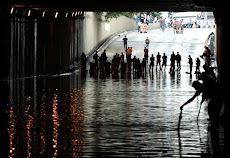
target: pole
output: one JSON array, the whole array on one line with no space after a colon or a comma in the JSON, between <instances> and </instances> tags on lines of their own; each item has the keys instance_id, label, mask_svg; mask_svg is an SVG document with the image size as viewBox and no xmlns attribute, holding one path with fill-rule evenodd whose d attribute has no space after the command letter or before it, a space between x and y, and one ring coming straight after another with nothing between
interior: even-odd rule
<instances>
[{"instance_id":1,"label":"pole","mask_svg":"<svg viewBox=\"0 0 230 158\"><path fill-rule=\"evenodd\" d=\"M181 109L179 117L178 125L177 129L179 130L182 117L182 109Z\"/></svg>"},{"instance_id":2,"label":"pole","mask_svg":"<svg viewBox=\"0 0 230 158\"><path fill-rule=\"evenodd\" d=\"M198 113L197 120L198 120L201 108L202 104L200 104L199 112Z\"/></svg>"}]
</instances>

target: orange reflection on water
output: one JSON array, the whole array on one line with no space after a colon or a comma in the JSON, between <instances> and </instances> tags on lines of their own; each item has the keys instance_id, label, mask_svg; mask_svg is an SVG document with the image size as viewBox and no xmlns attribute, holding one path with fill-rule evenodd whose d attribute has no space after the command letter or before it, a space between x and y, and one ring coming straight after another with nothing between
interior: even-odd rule
<instances>
[{"instance_id":1,"label":"orange reflection on water","mask_svg":"<svg viewBox=\"0 0 230 158\"><path fill-rule=\"evenodd\" d=\"M41 143L41 149L40 153L42 157L43 155L45 150L46 138L45 140L46 128L46 118L45 103L46 96L45 93L42 97L41 112L40 116L41 118L41 131L40 135Z\"/></svg>"},{"instance_id":2,"label":"orange reflection on water","mask_svg":"<svg viewBox=\"0 0 230 158\"><path fill-rule=\"evenodd\" d=\"M52 140L54 144L53 145L54 151L55 149L54 153L54 157L56 157L58 153L58 127L60 126L59 122L58 107L57 108L58 104L58 95L56 94L54 94L53 105L53 112L52 116L53 124L53 138Z\"/></svg>"},{"instance_id":3,"label":"orange reflection on water","mask_svg":"<svg viewBox=\"0 0 230 158\"><path fill-rule=\"evenodd\" d=\"M13 146L13 142L15 133L15 124L16 122L14 112L14 107L12 106L10 107L9 116L9 121L10 119L9 124L8 132L9 134L9 140L10 146L9 153L8 157L12 158L14 157L14 153L13 153L15 149Z\"/></svg>"},{"instance_id":4,"label":"orange reflection on water","mask_svg":"<svg viewBox=\"0 0 230 158\"><path fill-rule=\"evenodd\" d=\"M34 121L33 115L32 117L29 113L28 115L31 106L30 103L30 101L31 97L29 97L31 96L27 97L26 102L28 105L26 105L25 110L25 116L27 116L26 131L27 137L26 135L27 145L27 151L28 155L27 158L31 157L31 151L32 147L31 144L32 140L31 133L31 129L33 126L33 119Z\"/></svg>"},{"instance_id":5,"label":"orange reflection on water","mask_svg":"<svg viewBox=\"0 0 230 158\"><path fill-rule=\"evenodd\" d=\"M73 126L72 132L74 133L71 139L72 149L72 153L71 157L80 157L83 155L84 145L83 133L84 125L84 113L83 109L84 89L79 90L79 89L74 88L72 93L71 94L71 99L70 110L71 114L70 114Z\"/></svg>"},{"instance_id":6,"label":"orange reflection on water","mask_svg":"<svg viewBox=\"0 0 230 158\"><path fill-rule=\"evenodd\" d=\"M30 114L27 119L26 129L27 135L26 140L27 138L27 150L28 156L26 157L31 157L31 148L32 150L31 144L32 140L31 133L31 129L33 125L33 121L34 119Z\"/></svg>"}]
</instances>

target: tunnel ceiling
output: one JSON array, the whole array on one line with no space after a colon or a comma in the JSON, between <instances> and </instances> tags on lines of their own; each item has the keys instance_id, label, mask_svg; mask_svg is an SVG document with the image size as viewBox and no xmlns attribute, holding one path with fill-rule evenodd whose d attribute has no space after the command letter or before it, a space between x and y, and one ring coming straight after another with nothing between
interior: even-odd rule
<instances>
[{"instance_id":1,"label":"tunnel ceiling","mask_svg":"<svg viewBox=\"0 0 230 158\"><path fill-rule=\"evenodd\" d=\"M40 9L44 9L44 8L48 9L69 10L75 9L73 10L94 11L214 11L215 5L216 5L214 0L82 0L84 1L76 0L10 0L7 2L11 5L14 5L22 7Z\"/></svg>"}]
</instances>

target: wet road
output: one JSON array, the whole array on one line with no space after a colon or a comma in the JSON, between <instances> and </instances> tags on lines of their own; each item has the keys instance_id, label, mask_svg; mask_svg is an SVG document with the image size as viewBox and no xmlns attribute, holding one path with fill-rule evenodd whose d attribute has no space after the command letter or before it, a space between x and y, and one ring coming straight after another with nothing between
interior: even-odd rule
<instances>
[{"instance_id":1,"label":"wet road","mask_svg":"<svg viewBox=\"0 0 230 158\"><path fill-rule=\"evenodd\" d=\"M222 125L210 126L208 120L206 103L202 105L199 121L196 120L199 108L200 97L187 106L184 107L180 131L177 130L178 118L180 112L179 106L192 96L195 92L191 85L192 81L196 80L196 75L186 75L186 66L183 66L181 71L176 71L175 75L171 76L168 72L169 68L165 70L161 71L154 69L154 73L149 73L138 78L132 76L127 76L123 79L119 78L113 79L112 76L101 79L100 77L91 77L87 73L85 78L77 71L73 73L54 76L27 78L5 82L0 82L2 106L1 107L1 119L2 126L1 130L2 144L4 144L1 154L6 157L120 157L210 157L213 155L221 157L223 148L223 132ZM171 55L172 48L165 45L170 45L176 48L181 44L169 42L160 46L155 42L155 48L167 49ZM118 38L108 46L108 56L112 54L112 50L117 49L119 38ZM197 40L193 40L190 52L196 52L191 49L203 44L196 44ZM141 48L141 44L135 44L132 49ZM142 35L137 39L145 38L146 34ZM133 32L127 35L130 40ZM167 37L171 33L166 33L163 37ZM189 33L192 34L198 33L195 31ZM186 58L188 54L183 54ZM200 50L203 51L203 45Z\"/></svg>"},{"instance_id":2,"label":"wet road","mask_svg":"<svg viewBox=\"0 0 230 158\"><path fill-rule=\"evenodd\" d=\"M156 58L156 56L159 51L162 56L164 52L168 57L167 59L168 61L167 63L169 66L170 62L170 56L174 50L175 55L178 51L179 52L182 58L181 64L185 66L187 65L188 59L188 54L189 56L190 54L194 61L194 66L195 64L195 58L199 57L203 53L204 49L204 43L206 39L211 32L215 32L215 30L213 29L186 29L184 33L185 34L174 34L170 28L166 29L164 33L160 30L162 29L157 29L149 30L148 33L143 33L141 34L136 31L129 32L128 34L124 34L128 37L128 42L127 46L132 48L133 49L132 56L135 56L134 55L141 60L143 59L144 52L143 52L145 45L145 40L147 36L150 41L149 48L149 58L153 53ZM110 60L111 59L113 58L114 52L120 53L125 51L124 50L123 41L124 35L122 35L111 43L107 48L107 54Z\"/></svg>"}]
</instances>

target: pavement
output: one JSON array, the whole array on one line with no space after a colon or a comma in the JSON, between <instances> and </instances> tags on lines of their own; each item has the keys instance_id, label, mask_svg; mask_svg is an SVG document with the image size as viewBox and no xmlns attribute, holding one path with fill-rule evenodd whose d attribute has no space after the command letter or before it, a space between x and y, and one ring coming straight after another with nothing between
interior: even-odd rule
<instances>
[{"instance_id":1,"label":"pavement","mask_svg":"<svg viewBox=\"0 0 230 158\"><path fill-rule=\"evenodd\" d=\"M179 52L182 58L181 64L184 66L187 66L188 58L188 54L189 56L190 54L194 61L194 66L195 64L195 58L200 57L204 51L204 44L206 39L211 32L215 32L215 30L213 29L198 29L200 28L191 29L189 28L185 29L184 34L174 34L172 29L168 27L163 33L161 29L153 29L148 31L148 33L140 33L136 31L132 31L127 33L126 35L128 39L128 47L132 47L133 49L132 56L135 56L134 55L141 60L143 59L144 50L146 37L148 37L150 41L149 50L149 55L150 57L152 53L156 58L156 56L159 51L162 56L164 52L168 58L168 64L170 64L169 60L171 54L174 50L175 55L178 51ZM116 52L119 54L124 51L123 40L124 36L119 36L121 37L117 38L110 43L106 48L107 55L109 59L107 60L111 60L113 56Z\"/></svg>"}]
</instances>

